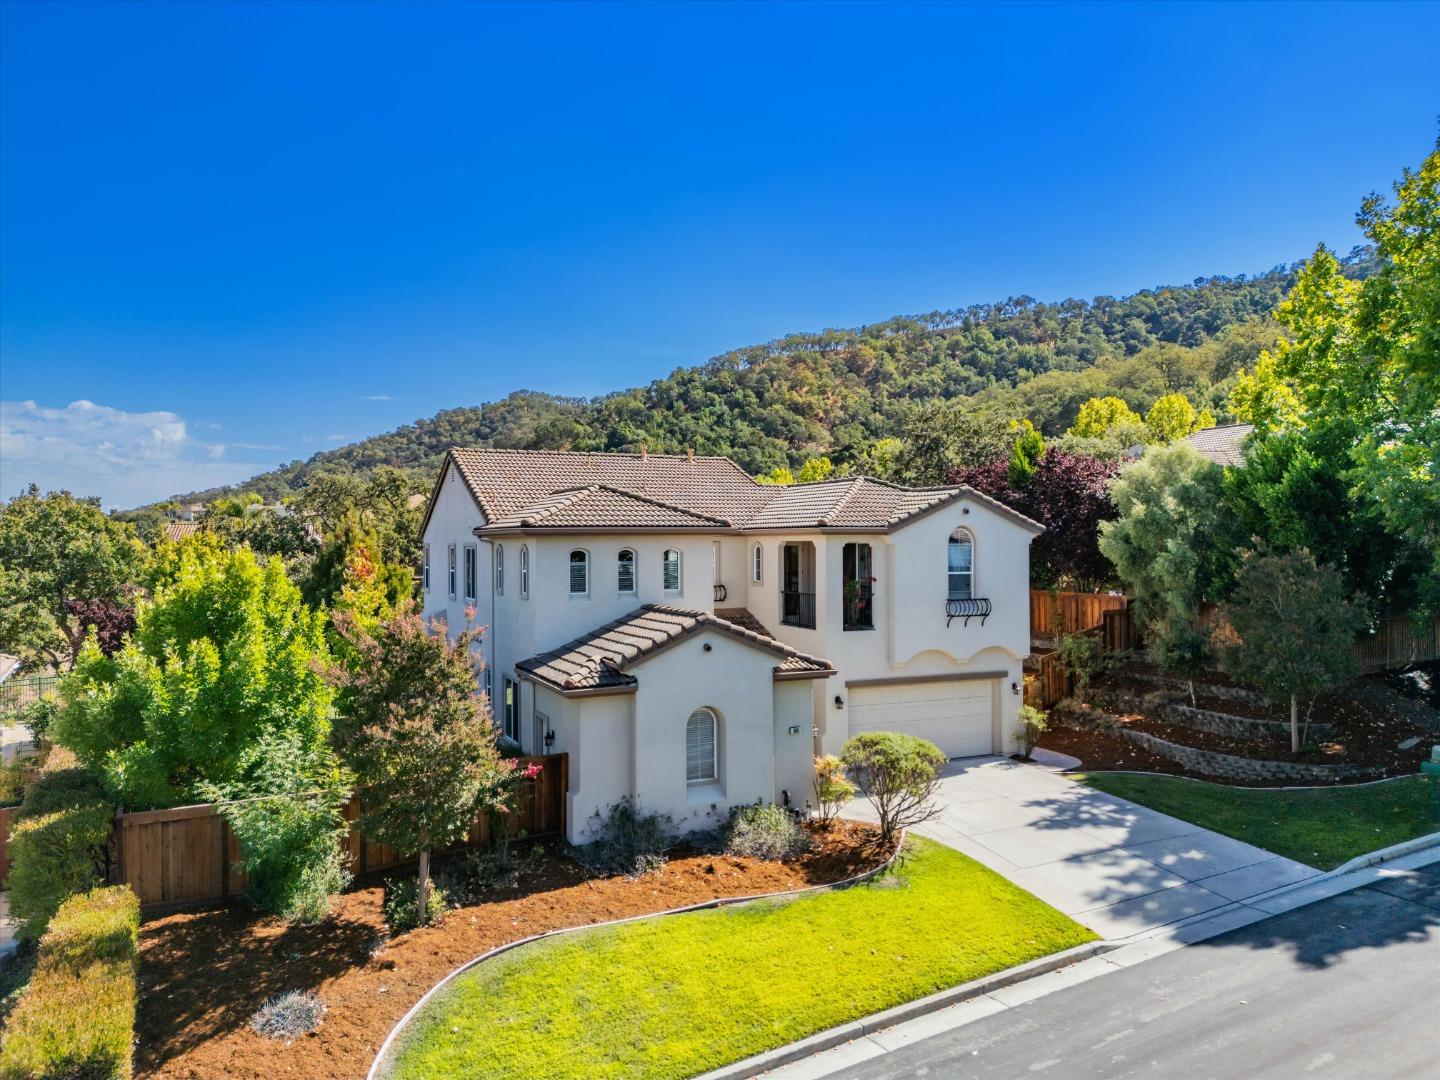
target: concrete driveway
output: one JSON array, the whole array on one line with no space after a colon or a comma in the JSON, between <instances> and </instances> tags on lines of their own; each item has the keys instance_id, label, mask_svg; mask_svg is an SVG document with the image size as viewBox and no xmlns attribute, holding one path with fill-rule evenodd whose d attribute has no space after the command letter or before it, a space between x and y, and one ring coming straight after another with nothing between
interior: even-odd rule
<instances>
[{"instance_id":1,"label":"concrete driveway","mask_svg":"<svg viewBox=\"0 0 1440 1080\"><path fill-rule=\"evenodd\" d=\"M1023 764L999 757L963 759L950 762L939 787L940 815L914 830L976 859L1107 939L1120 939L1167 924L1321 873L1310 867L1077 783L1060 774L1065 760L1055 755L1051 764ZM847 816L874 818L864 799L850 805Z\"/></svg>"}]
</instances>

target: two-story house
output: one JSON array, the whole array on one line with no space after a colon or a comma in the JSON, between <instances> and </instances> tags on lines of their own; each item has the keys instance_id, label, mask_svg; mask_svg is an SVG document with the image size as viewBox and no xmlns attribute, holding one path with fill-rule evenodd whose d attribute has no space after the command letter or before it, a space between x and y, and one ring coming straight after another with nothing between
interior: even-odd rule
<instances>
[{"instance_id":1,"label":"two-story house","mask_svg":"<svg viewBox=\"0 0 1440 1080\"><path fill-rule=\"evenodd\" d=\"M455 448L448 452L422 521L424 614L455 631L469 624L483 627L484 684L503 732L527 753L569 753L568 829L572 840L583 840L590 817L626 795L688 828L710 824L734 806L759 800L800 805L812 799L813 755L838 752L849 735L870 729L920 734L954 757L1010 752L1022 690L1022 664L1029 652L1029 543L1042 526L965 486L913 490L859 476L787 487L760 485L727 458Z\"/></svg>"}]
</instances>

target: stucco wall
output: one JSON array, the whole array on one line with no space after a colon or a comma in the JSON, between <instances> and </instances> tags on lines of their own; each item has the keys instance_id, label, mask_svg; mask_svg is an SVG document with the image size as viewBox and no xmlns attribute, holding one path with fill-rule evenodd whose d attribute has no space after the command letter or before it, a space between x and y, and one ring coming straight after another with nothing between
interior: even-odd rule
<instances>
[{"instance_id":1,"label":"stucco wall","mask_svg":"<svg viewBox=\"0 0 1440 1080\"><path fill-rule=\"evenodd\" d=\"M430 548L430 587L424 592L422 613L427 620L442 618L452 636L465 628L467 602L464 597L464 549L467 544L476 546L477 571L474 625L486 629L481 644L487 666L492 664L491 646L493 615L489 582L491 552L486 544L479 542L472 531L483 523L483 516L454 467L449 465L422 539ZM452 600L448 594L447 548L452 543L457 547L456 595Z\"/></svg>"}]
</instances>

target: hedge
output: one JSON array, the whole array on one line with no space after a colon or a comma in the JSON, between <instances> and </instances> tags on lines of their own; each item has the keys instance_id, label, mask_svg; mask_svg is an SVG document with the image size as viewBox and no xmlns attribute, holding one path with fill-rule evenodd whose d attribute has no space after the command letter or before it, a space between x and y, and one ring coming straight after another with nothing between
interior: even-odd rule
<instances>
[{"instance_id":1,"label":"hedge","mask_svg":"<svg viewBox=\"0 0 1440 1080\"><path fill-rule=\"evenodd\" d=\"M28 789L8 839L11 867L8 882L11 912L19 921L17 937L40 938L53 915L67 898L100 884L99 863L112 826L112 812L94 775L83 768L44 771Z\"/></svg>"},{"instance_id":2,"label":"hedge","mask_svg":"<svg viewBox=\"0 0 1440 1080\"><path fill-rule=\"evenodd\" d=\"M127 886L113 886L74 896L62 904L40 942L35 973L8 1022L0 1057L0 1080L130 1080L137 995L139 901Z\"/></svg>"}]
</instances>

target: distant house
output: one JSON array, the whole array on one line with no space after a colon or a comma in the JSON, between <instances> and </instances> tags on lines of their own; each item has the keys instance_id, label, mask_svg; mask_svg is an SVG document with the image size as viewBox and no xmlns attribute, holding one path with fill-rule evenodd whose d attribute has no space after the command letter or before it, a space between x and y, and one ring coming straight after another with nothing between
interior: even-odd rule
<instances>
[{"instance_id":1,"label":"distant house","mask_svg":"<svg viewBox=\"0 0 1440 1080\"><path fill-rule=\"evenodd\" d=\"M1011 752L1029 637L1029 546L1040 525L965 485L913 490L860 476L793 486L762 486L727 458L454 448L446 455L422 521L424 614L458 631L469 623L483 628L484 677L502 733L529 754L569 753L567 828L572 841L583 840L590 816L628 795L686 829L712 825L732 807L759 800L799 806L812 798L814 755L836 753L850 735L874 729L925 736L953 758Z\"/></svg>"},{"instance_id":2,"label":"distant house","mask_svg":"<svg viewBox=\"0 0 1440 1080\"><path fill-rule=\"evenodd\" d=\"M1224 466L1239 466L1244 464L1243 448L1245 439L1254 431L1254 424L1241 423L1211 427L1194 432L1183 440L1212 462Z\"/></svg>"},{"instance_id":3,"label":"distant house","mask_svg":"<svg viewBox=\"0 0 1440 1080\"><path fill-rule=\"evenodd\" d=\"M172 541L177 541L193 535L200 529L200 522L195 520L168 521L165 525L165 536Z\"/></svg>"},{"instance_id":4,"label":"distant house","mask_svg":"<svg viewBox=\"0 0 1440 1080\"><path fill-rule=\"evenodd\" d=\"M19 658L6 653L0 653L0 683L2 683L21 668L21 662Z\"/></svg>"}]
</instances>

